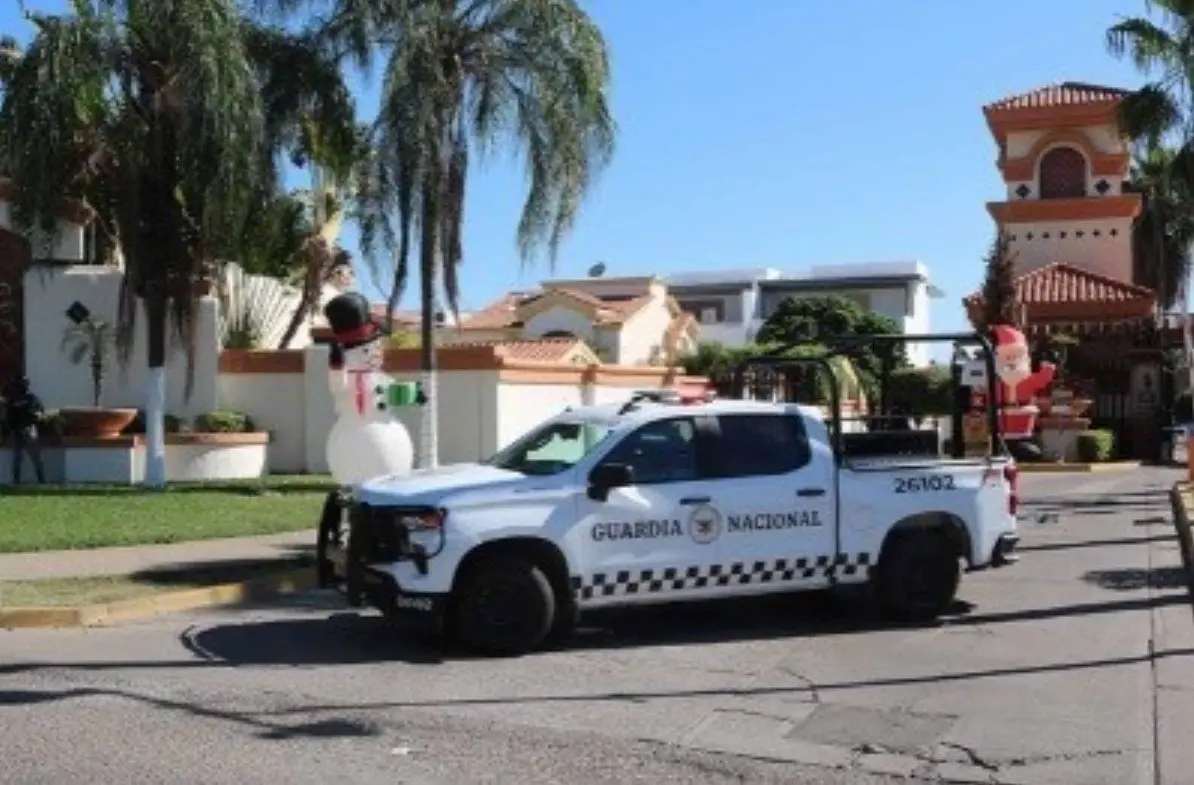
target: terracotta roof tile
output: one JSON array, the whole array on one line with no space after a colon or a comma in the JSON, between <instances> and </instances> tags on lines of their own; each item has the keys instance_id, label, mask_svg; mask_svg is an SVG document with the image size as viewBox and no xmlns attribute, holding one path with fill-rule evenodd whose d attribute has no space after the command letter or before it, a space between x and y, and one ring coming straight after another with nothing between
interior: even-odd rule
<instances>
[{"instance_id":1,"label":"terracotta roof tile","mask_svg":"<svg viewBox=\"0 0 1194 785\"><path fill-rule=\"evenodd\" d=\"M460 325L460 329L465 330L499 329L511 326L516 322L516 311L519 305L538 296L538 293L516 292L508 292L493 303L484 307L467 319L463 320Z\"/></svg>"},{"instance_id":2,"label":"terracotta roof tile","mask_svg":"<svg viewBox=\"0 0 1194 785\"><path fill-rule=\"evenodd\" d=\"M465 346L484 346L497 348L502 357L523 361L540 362L560 362L568 360L577 349L582 349L587 355L596 356L583 340L566 338L556 339L495 341L450 340L444 344L456 347Z\"/></svg>"},{"instance_id":3,"label":"terracotta roof tile","mask_svg":"<svg viewBox=\"0 0 1194 785\"><path fill-rule=\"evenodd\" d=\"M419 325L421 320L421 312L414 310L408 310L400 309L394 311L392 315L392 327L407 327ZM386 309L385 305L376 304L371 306L371 312L374 317L380 319L384 318Z\"/></svg>"},{"instance_id":4,"label":"terracotta roof tile","mask_svg":"<svg viewBox=\"0 0 1194 785\"><path fill-rule=\"evenodd\" d=\"M1154 293L1151 289L1059 262L1054 262L1040 268L1023 274L1014 279L1018 301L1027 308L1030 319L1034 317L1043 319L1081 316L1085 319L1096 320L1101 316L1116 318L1148 315L1155 301ZM981 291L964 299L967 306L977 306L982 300Z\"/></svg>"},{"instance_id":5,"label":"terracotta roof tile","mask_svg":"<svg viewBox=\"0 0 1194 785\"><path fill-rule=\"evenodd\" d=\"M613 312L602 318L602 323L619 323L628 319L652 301L652 296L647 294L631 298L615 300L611 299L603 300L603 307Z\"/></svg>"},{"instance_id":6,"label":"terracotta roof tile","mask_svg":"<svg viewBox=\"0 0 1194 785\"><path fill-rule=\"evenodd\" d=\"M1063 82L1042 87L1032 91L1003 98L984 107L985 111L1001 111L1021 109L1050 108L1062 106L1085 105L1116 102L1129 95L1131 91L1114 87L1075 82Z\"/></svg>"},{"instance_id":7,"label":"terracotta roof tile","mask_svg":"<svg viewBox=\"0 0 1194 785\"><path fill-rule=\"evenodd\" d=\"M515 326L518 322L517 311L520 306L528 304L546 295L547 291L513 292L505 294L498 300L482 309L461 323L460 330L479 330L500 329ZM553 287L549 290L599 309L598 324L618 324L631 317L652 300L650 294L627 298L603 298L569 287Z\"/></svg>"},{"instance_id":8,"label":"terracotta roof tile","mask_svg":"<svg viewBox=\"0 0 1194 785\"><path fill-rule=\"evenodd\" d=\"M598 307L606 307L607 301L601 298L580 290L574 288L553 286L547 291L561 293L572 298ZM538 296L546 295L546 291L532 299L538 299Z\"/></svg>"}]
</instances>

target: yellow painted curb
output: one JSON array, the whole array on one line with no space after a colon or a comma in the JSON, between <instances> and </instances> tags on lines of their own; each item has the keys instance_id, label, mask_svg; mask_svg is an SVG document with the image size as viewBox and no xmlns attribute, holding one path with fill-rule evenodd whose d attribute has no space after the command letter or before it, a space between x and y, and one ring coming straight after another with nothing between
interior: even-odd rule
<instances>
[{"instance_id":1,"label":"yellow painted curb","mask_svg":"<svg viewBox=\"0 0 1194 785\"><path fill-rule=\"evenodd\" d=\"M316 580L314 568L310 567L247 581L154 594L145 597L97 605L54 607L20 607L0 608L0 629L61 628L102 626L132 621L156 615L216 606L229 605L270 596L286 595L314 587Z\"/></svg>"},{"instance_id":2,"label":"yellow painted curb","mask_svg":"<svg viewBox=\"0 0 1194 785\"><path fill-rule=\"evenodd\" d=\"M1141 461L1118 461L1116 462L1094 463L1022 463L1016 464L1022 473L1100 473L1139 468Z\"/></svg>"}]
</instances>

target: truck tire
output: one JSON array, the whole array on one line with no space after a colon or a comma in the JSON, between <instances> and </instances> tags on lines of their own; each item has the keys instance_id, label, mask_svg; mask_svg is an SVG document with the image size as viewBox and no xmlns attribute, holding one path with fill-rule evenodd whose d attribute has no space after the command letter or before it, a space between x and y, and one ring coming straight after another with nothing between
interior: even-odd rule
<instances>
[{"instance_id":1,"label":"truck tire","mask_svg":"<svg viewBox=\"0 0 1194 785\"><path fill-rule=\"evenodd\" d=\"M945 533L938 530L927 529L897 533L884 550L877 572L875 588L880 606L887 616L904 621L929 621L937 618L949 608L955 600L961 576L960 558Z\"/></svg>"},{"instance_id":2,"label":"truck tire","mask_svg":"<svg viewBox=\"0 0 1194 785\"><path fill-rule=\"evenodd\" d=\"M341 531L342 509L339 491L332 491L327 495L322 511L318 526L316 548L317 574L317 584L319 588L326 588L334 586L337 581L333 566L328 556L328 552L337 534L344 536Z\"/></svg>"},{"instance_id":3,"label":"truck tire","mask_svg":"<svg viewBox=\"0 0 1194 785\"><path fill-rule=\"evenodd\" d=\"M556 604L550 581L538 566L521 558L501 556L481 563L464 577L455 599L451 622L454 636L467 647L491 656L517 656L537 649L547 638L555 622Z\"/></svg>"}]
</instances>

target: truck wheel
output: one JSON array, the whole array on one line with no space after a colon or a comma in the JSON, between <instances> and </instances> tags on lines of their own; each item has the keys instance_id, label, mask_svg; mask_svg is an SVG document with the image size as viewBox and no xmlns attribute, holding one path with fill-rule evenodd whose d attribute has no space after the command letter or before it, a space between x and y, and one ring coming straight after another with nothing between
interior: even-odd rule
<instances>
[{"instance_id":1,"label":"truck wheel","mask_svg":"<svg viewBox=\"0 0 1194 785\"><path fill-rule=\"evenodd\" d=\"M325 588L333 586L337 581L332 563L328 557L328 552L336 538L341 532L342 507L338 490L328 494L325 500L318 527L316 550L317 572L317 584L319 588Z\"/></svg>"},{"instance_id":2,"label":"truck wheel","mask_svg":"<svg viewBox=\"0 0 1194 785\"><path fill-rule=\"evenodd\" d=\"M502 557L479 565L466 576L458 590L452 621L454 636L468 647L487 654L501 656L516 656L532 651L541 645L552 629L556 613L556 603L550 582L541 569L528 561L514 557Z\"/></svg>"},{"instance_id":3,"label":"truck wheel","mask_svg":"<svg viewBox=\"0 0 1194 785\"><path fill-rule=\"evenodd\" d=\"M908 621L924 621L936 619L954 602L961 577L960 558L943 532L931 530L921 530L898 534L884 551L877 574L875 587L881 607L891 617Z\"/></svg>"}]
</instances>

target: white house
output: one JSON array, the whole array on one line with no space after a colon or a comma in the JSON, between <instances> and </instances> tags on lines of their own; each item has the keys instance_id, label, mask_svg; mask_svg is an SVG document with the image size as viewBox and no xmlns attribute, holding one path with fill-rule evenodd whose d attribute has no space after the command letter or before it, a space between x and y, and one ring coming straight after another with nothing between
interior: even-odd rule
<instances>
[{"instance_id":1,"label":"white house","mask_svg":"<svg viewBox=\"0 0 1194 785\"><path fill-rule=\"evenodd\" d=\"M928 267L918 261L898 262L814 266L806 274L786 275L773 268L680 273L667 277L669 290L685 311L694 314L700 324L702 340L717 341L729 346L740 346L752 341L763 324L787 298L837 295L851 299L867 310L896 319L905 334L931 333L930 301L942 297L942 292L930 283ZM917 364L928 364L931 347L925 343L908 347L911 359Z\"/></svg>"},{"instance_id":2,"label":"white house","mask_svg":"<svg viewBox=\"0 0 1194 785\"><path fill-rule=\"evenodd\" d=\"M662 280L652 276L544 281L538 291L511 292L462 321L452 340L460 342L480 342L577 337L590 344L605 361L622 365L663 365L694 348L700 328L692 314L685 313Z\"/></svg>"}]
</instances>

